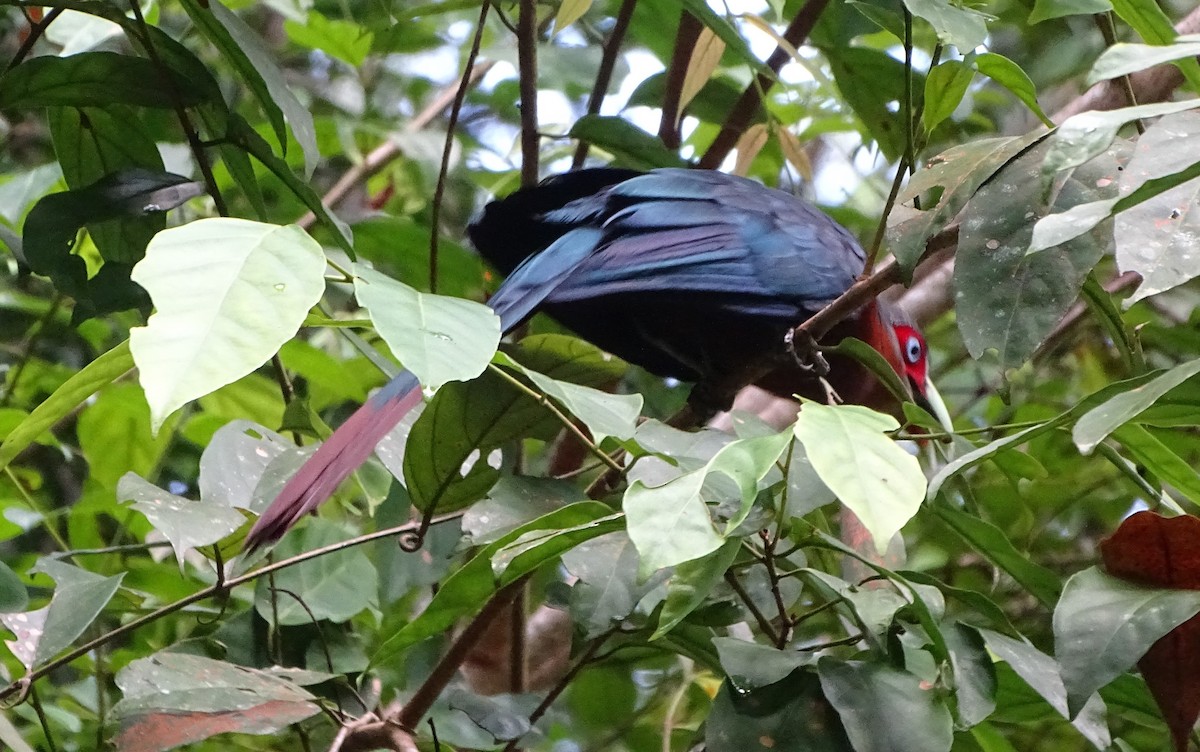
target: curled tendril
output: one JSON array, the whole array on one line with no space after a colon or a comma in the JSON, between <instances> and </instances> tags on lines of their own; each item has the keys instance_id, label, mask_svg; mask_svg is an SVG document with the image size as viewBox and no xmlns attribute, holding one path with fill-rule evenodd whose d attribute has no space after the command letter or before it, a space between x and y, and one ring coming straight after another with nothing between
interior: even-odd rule
<instances>
[{"instance_id":1,"label":"curled tendril","mask_svg":"<svg viewBox=\"0 0 1200 752\"><path fill-rule=\"evenodd\" d=\"M425 537L423 529L422 531L410 531L400 534L398 541L398 545L400 549L408 553L414 553L423 547Z\"/></svg>"},{"instance_id":2,"label":"curled tendril","mask_svg":"<svg viewBox=\"0 0 1200 752\"><path fill-rule=\"evenodd\" d=\"M422 548L432 521L433 513L432 507L423 513L420 525L416 531L408 532L404 533L399 536L398 544L401 549L408 553L414 553Z\"/></svg>"}]
</instances>

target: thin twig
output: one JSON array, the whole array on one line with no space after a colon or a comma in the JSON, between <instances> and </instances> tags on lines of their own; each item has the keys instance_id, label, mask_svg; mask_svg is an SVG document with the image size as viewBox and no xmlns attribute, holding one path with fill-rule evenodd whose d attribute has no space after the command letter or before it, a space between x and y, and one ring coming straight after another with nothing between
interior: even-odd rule
<instances>
[{"instance_id":1,"label":"thin twig","mask_svg":"<svg viewBox=\"0 0 1200 752\"><path fill-rule=\"evenodd\" d=\"M699 162L701 168L714 169L720 166L746 129L761 104L763 95L776 83L778 72L791 57L790 49L778 45L765 64L769 71L762 72L747 87L734 106L718 134ZM784 40L794 48L798 48L813 29L820 15L828 4L829 0L809 0L794 18L782 35Z\"/></svg>"},{"instance_id":2,"label":"thin twig","mask_svg":"<svg viewBox=\"0 0 1200 752\"><path fill-rule=\"evenodd\" d=\"M704 27L696 17L685 9L681 9L681 16L676 34L673 52L666 74L661 104L662 112L658 135L665 146L670 149L677 149L680 144L679 123L682 115L680 107L683 86L696 43Z\"/></svg>"},{"instance_id":3,"label":"thin twig","mask_svg":"<svg viewBox=\"0 0 1200 752\"><path fill-rule=\"evenodd\" d=\"M31 25L28 35L10 61L5 72L11 70L24 60L49 26L61 15L65 8L58 7L52 10L39 22Z\"/></svg>"},{"instance_id":4,"label":"thin twig","mask_svg":"<svg viewBox=\"0 0 1200 752\"><path fill-rule=\"evenodd\" d=\"M122 625L29 672L23 677L0 690L0 702L20 692L23 685L32 683L117 638L125 635L200 601L205 600L240 585L254 581L261 577L301 563L367 543L395 536L416 529L418 523L410 522L401 525L370 533L315 549L281 560L231 579L219 585L210 586ZM465 511L458 511L435 517L431 524L440 524L462 517Z\"/></svg>"},{"instance_id":5,"label":"thin twig","mask_svg":"<svg viewBox=\"0 0 1200 752\"><path fill-rule=\"evenodd\" d=\"M342 176L322 197L323 205L332 209L341 204L354 188L381 171L403 153L396 141L389 140L374 149L359 163L348 169ZM409 133L419 132L430 125L447 107L451 106L459 90L457 83L438 93L425 108L405 125L404 132ZM473 87L495 65L494 61L484 61L476 64L471 70L469 84ZM309 211L295 223L308 230L316 223L316 216Z\"/></svg>"},{"instance_id":6,"label":"thin twig","mask_svg":"<svg viewBox=\"0 0 1200 752\"><path fill-rule=\"evenodd\" d=\"M779 616L780 630L775 643L776 648L782 649L786 646L790 638L791 624L791 619L779 588L780 579L774 564L774 546L769 534L764 531L759 533L764 545L763 561L766 568L770 584L770 589L774 599Z\"/></svg>"},{"instance_id":7,"label":"thin twig","mask_svg":"<svg viewBox=\"0 0 1200 752\"><path fill-rule=\"evenodd\" d=\"M770 622L758 608L749 594L745 589L732 571L726 571L725 580L739 597L753 617L761 630L773 645L779 646L779 635L772 626Z\"/></svg>"},{"instance_id":8,"label":"thin twig","mask_svg":"<svg viewBox=\"0 0 1200 752\"><path fill-rule=\"evenodd\" d=\"M139 39L151 62L155 65L162 83L170 96L175 113L187 141L194 160L204 180L206 191L213 201L214 208L219 215L228 216L228 208L218 186L204 145L183 103L183 98L177 82L169 67L163 62L151 40L147 24L142 13L138 0L130 0L129 4L140 31Z\"/></svg>"},{"instance_id":9,"label":"thin twig","mask_svg":"<svg viewBox=\"0 0 1200 752\"><path fill-rule=\"evenodd\" d=\"M528 720L531 727L536 724L575 677L594 657L598 650L612 633L611 631L592 640L584 651L570 668L548 692L541 702L531 713ZM519 739L513 739L507 745L502 752L514 752Z\"/></svg>"},{"instance_id":10,"label":"thin twig","mask_svg":"<svg viewBox=\"0 0 1200 752\"><path fill-rule=\"evenodd\" d=\"M429 278L430 292L436 293L438 276L438 253L440 216L448 173L450 159L453 148L458 120L465 97L470 85L473 70L481 45L487 17L491 5L490 0L483 0L475 35L472 42L450 112L437 183L431 207L429 262Z\"/></svg>"},{"instance_id":11,"label":"thin twig","mask_svg":"<svg viewBox=\"0 0 1200 752\"><path fill-rule=\"evenodd\" d=\"M615 24L604 46L594 85L590 94L586 112L590 115L598 115L610 85L616 62L619 53L637 2L637 0L623 0L615 20ZM572 169L576 170L582 167L586 160L590 145L587 141L581 140L577 145L572 164Z\"/></svg>"},{"instance_id":12,"label":"thin twig","mask_svg":"<svg viewBox=\"0 0 1200 752\"><path fill-rule=\"evenodd\" d=\"M537 98L537 0L520 0L517 32L517 41L521 128L520 138L522 159L521 168L521 184L527 188L538 183L539 168L538 162L539 146Z\"/></svg>"}]
</instances>

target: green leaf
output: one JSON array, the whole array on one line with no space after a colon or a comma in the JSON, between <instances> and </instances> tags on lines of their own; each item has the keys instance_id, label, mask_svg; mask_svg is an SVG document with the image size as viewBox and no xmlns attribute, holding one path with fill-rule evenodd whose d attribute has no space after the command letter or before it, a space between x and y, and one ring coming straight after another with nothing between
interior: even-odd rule
<instances>
[{"instance_id":1,"label":"green leaf","mask_svg":"<svg viewBox=\"0 0 1200 752\"><path fill-rule=\"evenodd\" d=\"M824 696L820 682L812 671L798 670L789 674L782 680L749 692L737 688L728 678L722 683L705 723L705 748L717 752L757 752L768 749L772 752L845 752L849 747L837 715Z\"/></svg>"},{"instance_id":2,"label":"green leaf","mask_svg":"<svg viewBox=\"0 0 1200 752\"><path fill-rule=\"evenodd\" d=\"M1112 0L1113 10L1149 44L1166 45L1177 39L1177 33L1169 16L1154 0ZM1200 91L1200 64L1193 60L1177 63L1192 91Z\"/></svg>"},{"instance_id":3,"label":"green leaf","mask_svg":"<svg viewBox=\"0 0 1200 752\"><path fill-rule=\"evenodd\" d=\"M177 78L169 83L164 78L170 74L148 59L109 52L85 52L65 57L46 55L29 58L0 77L0 109L17 109L61 106L74 107L102 107L115 104L164 109L173 109L179 105L190 107L202 102L202 91Z\"/></svg>"},{"instance_id":4,"label":"green leaf","mask_svg":"<svg viewBox=\"0 0 1200 752\"><path fill-rule=\"evenodd\" d=\"M501 477L488 494L487 498L471 506L464 515L462 522L462 530L472 544L477 546L491 543L520 526L560 507L564 504L587 500L586 494L574 484L562 480L518 475Z\"/></svg>"},{"instance_id":5,"label":"green leaf","mask_svg":"<svg viewBox=\"0 0 1200 752\"><path fill-rule=\"evenodd\" d=\"M254 157L288 188L333 234L334 239L351 259L355 258L351 232L348 225L343 222L325 206L320 197L309 183L297 177L286 162L275 155L265 140L240 116L232 116L226 136L229 143L240 148ZM185 7L189 7L191 2L184 2Z\"/></svg>"},{"instance_id":6,"label":"green leaf","mask_svg":"<svg viewBox=\"0 0 1200 752\"><path fill-rule=\"evenodd\" d=\"M1084 234L1112 215L1114 207L1120 199L1112 198L1079 204L1059 213L1044 216L1035 223L1027 255L1061 245Z\"/></svg>"},{"instance_id":7,"label":"green leaf","mask_svg":"<svg viewBox=\"0 0 1200 752\"><path fill-rule=\"evenodd\" d=\"M664 577L655 577L643 582L638 581L639 556L627 534L622 529L587 541L562 554L562 567L579 580L571 587L569 603L572 619L591 638L604 634L632 614L639 602L647 593L661 586Z\"/></svg>"},{"instance_id":8,"label":"green leaf","mask_svg":"<svg viewBox=\"0 0 1200 752\"><path fill-rule=\"evenodd\" d=\"M929 72L925 85L923 121L926 132L931 133L937 126L951 115L960 104L973 78L972 68L957 60L947 60L940 63Z\"/></svg>"},{"instance_id":9,"label":"green leaf","mask_svg":"<svg viewBox=\"0 0 1200 752\"><path fill-rule=\"evenodd\" d=\"M1200 107L1200 99L1190 99L1185 101L1150 104L1107 111L1088 111L1068 118L1050 136L1041 169L1043 185L1049 185L1058 174L1070 168L1081 165L1106 151L1122 127L1134 120L1157 117Z\"/></svg>"},{"instance_id":10,"label":"green leaf","mask_svg":"<svg viewBox=\"0 0 1200 752\"><path fill-rule=\"evenodd\" d=\"M639 479L634 481L625 493L623 504L627 517L628 531L641 557L642 573L646 574L707 555L721 547L725 538L746 518L762 481L782 454L790 438L786 432L770 436L736 440L722 447L704 467L681 475L659 486L649 487ZM732 480L739 492L739 508L727 525L724 533L718 532L710 515L703 490L710 474L720 474Z\"/></svg>"},{"instance_id":11,"label":"green leaf","mask_svg":"<svg viewBox=\"0 0 1200 752\"><path fill-rule=\"evenodd\" d=\"M129 342L125 341L100 356L74 374L49 397L36 406L25 419L5 437L0 447L0 470L6 468L13 459L62 418L75 410L95 393L132 369L134 364L129 348Z\"/></svg>"},{"instance_id":12,"label":"green leaf","mask_svg":"<svg viewBox=\"0 0 1200 752\"><path fill-rule=\"evenodd\" d=\"M44 572L55 581L56 585L51 601L46 609L40 637L36 642L36 649L31 663L25 663L29 669L46 663L72 644L94 620L116 592L123 578L124 572L107 578L59 561L43 558L31 568L30 573Z\"/></svg>"},{"instance_id":13,"label":"green leaf","mask_svg":"<svg viewBox=\"0 0 1200 752\"><path fill-rule=\"evenodd\" d=\"M1056 661L1040 651L1026 640L1019 640L991 630L981 629L980 633L989 649L1003 661L1062 717L1070 720L1066 692ZM1098 749L1105 750L1109 748L1111 740L1106 718L1106 709L1102 699L1096 694L1087 703L1079 714L1072 720L1072 724Z\"/></svg>"},{"instance_id":14,"label":"green leaf","mask_svg":"<svg viewBox=\"0 0 1200 752\"><path fill-rule=\"evenodd\" d=\"M141 389L134 383L124 382L105 389L81 411L76 430L80 448L89 463L90 479L109 489L115 489L120 478L127 472L147 474L155 471L165 454L172 438L169 431L155 436L151 433L149 408Z\"/></svg>"},{"instance_id":15,"label":"green leaf","mask_svg":"<svg viewBox=\"0 0 1200 752\"><path fill-rule=\"evenodd\" d=\"M785 650L730 637L715 637L712 641L719 654L722 667L725 671L729 682L741 692L750 692L783 680L795 670L814 663L814 655L792 650Z\"/></svg>"},{"instance_id":16,"label":"green leaf","mask_svg":"<svg viewBox=\"0 0 1200 752\"><path fill-rule=\"evenodd\" d=\"M829 701L837 711L855 752L938 752L950 750L952 742L952 721L949 711L931 687L922 687L921 681L912 674L879 662L843 661L827 656L820 659L818 669L821 685Z\"/></svg>"},{"instance_id":17,"label":"green leaf","mask_svg":"<svg viewBox=\"0 0 1200 752\"><path fill-rule=\"evenodd\" d=\"M884 432L896 430L900 425L892 418L857 405L828 406L810 402L804 405L794 427L795 437L803 443L809 460L823 481L860 520L871 534L880 553L885 552L891 539L918 510L925 496L926 482L917 458L897 445Z\"/></svg>"},{"instance_id":18,"label":"green leaf","mask_svg":"<svg viewBox=\"0 0 1200 752\"><path fill-rule=\"evenodd\" d=\"M1034 133L1021 137L982 139L948 149L927 162L924 168L916 172L898 196L896 204L911 207L919 196L925 203L916 215L894 212L887 231L887 243L902 267L910 273L925 252L926 241L950 223L985 182L1007 163L1045 134ZM934 191L939 192L932 206L923 196Z\"/></svg>"},{"instance_id":19,"label":"green leaf","mask_svg":"<svg viewBox=\"0 0 1200 752\"><path fill-rule=\"evenodd\" d=\"M570 527L554 530L537 530L526 532L496 551L492 558L493 573L501 586L509 584L547 562L556 558L586 541L623 530L625 517L618 513Z\"/></svg>"},{"instance_id":20,"label":"green leaf","mask_svg":"<svg viewBox=\"0 0 1200 752\"><path fill-rule=\"evenodd\" d=\"M1045 142L1019 159L1012 162L981 188L971 202L961 226L955 274L957 323L969 352L976 358L995 348L1001 369L1018 368L1040 345L1076 301L1084 280L1112 242L1105 224L1050 250L1028 255L1035 220L1051 211L1114 196L1124 154L1124 143L1114 146L1114 150L1073 171L1054 175L1053 190L1043 202L1041 196L1042 153L1054 147Z\"/></svg>"},{"instance_id":21,"label":"green leaf","mask_svg":"<svg viewBox=\"0 0 1200 752\"><path fill-rule=\"evenodd\" d=\"M891 160L896 160L905 149L905 129L901 107L894 106L903 89L906 73L902 62L881 51L862 47L848 47L826 54L840 92L886 157ZM912 85L917 92L924 89L923 77L914 73Z\"/></svg>"},{"instance_id":22,"label":"green leaf","mask_svg":"<svg viewBox=\"0 0 1200 752\"><path fill-rule=\"evenodd\" d=\"M1054 614L1055 655L1061 667L1070 715L1074 716L1093 693L1133 666L1159 638L1200 612L1200 591L1145 588L1110 576L1093 567L1078 573L1068 580Z\"/></svg>"},{"instance_id":23,"label":"green leaf","mask_svg":"<svg viewBox=\"0 0 1200 752\"><path fill-rule=\"evenodd\" d=\"M703 558L683 563L677 566L667 582L667 595L660 613L657 626L649 640L657 640L667 633L702 604L723 579L737 555L743 542L739 539L730 538L716 552ZM735 684L740 684L729 668L722 653L722 662ZM790 673L790 669L764 683L773 683ZM717 648L720 653L722 648L718 643Z\"/></svg>"},{"instance_id":24,"label":"green leaf","mask_svg":"<svg viewBox=\"0 0 1200 752\"><path fill-rule=\"evenodd\" d=\"M360 304L366 308L379 333L397 358L425 385L434 389L450 381L467 381L481 374L494 354L501 335L499 318L486 306L471 301L420 292L367 267L356 268L355 291Z\"/></svg>"},{"instance_id":25,"label":"green leaf","mask_svg":"<svg viewBox=\"0 0 1200 752\"><path fill-rule=\"evenodd\" d=\"M404 451L403 474L414 505L419 509L455 510L482 497L499 477L499 470L488 463L490 452L523 436L551 441L563 427L542 405L491 370L471 382L451 382L440 389L414 424ZM599 385L610 381L626 367L619 361L608 360L596 347L566 335L537 335L525 338L511 353L528 367L554 378Z\"/></svg>"},{"instance_id":26,"label":"green leaf","mask_svg":"<svg viewBox=\"0 0 1200 752\"><path fill-rule=\"evenodd\" d=\"M158 310L144 326L131 329L130 346L150 407L155 431L175 409L238 379L259 367L298 331L309 309L319 301L324 289L325 256L320 246L297 226L286 227L229 218L201 220L162 232L153 239L145 257L134 269L133 278L149 292Z\"/></svg>"},{"instance_id":27,"label":"green leaf","mask_svg":"<svg viewBox=\"0 0 1200 752\"><path fill-rule=\"evenodd\" d=\"M1013 94L1033 112L1045 126L1053 128L1054 124L1038 104L1036 87L1022 68L1004 56L991 52L979 54L974 60L974 66L981 73L1002 86Z\"/></svg>"},{"instance_id":28,"label":"green leaf","mask_svg":"<svg viewBox=\"0 0 1200 752\"><path fill-rule=\"evenodd\" d=\"M1086 79L1086 84L1090 86L1101 81L1123 76L1168 62L1184 58L1193 58L1200 54L1200 41L1192 37L1178 37L1173 43L1165 45L1120 43L1108 47L1096 60Z\"/></svg>"},{"instance_id":29,"label":"green leaf","mask_svg":"<svg viewBox=\"0 0 1200 752\"><path fill-rule=\"evenodd\" d=\"M986 21L988 17L976 10L945 0L903 0L911 15L924 19L932 25L940 41L945 44L954 44L962 54L970 53L983 43L987 35Z\"/></svg>"},{"instance_id":30,"label":"green leaf","mask_svg":"<svg viewBox=\"0 0 1200 752\"><path fill-rule=\"evenodd\" d=\"M297 44L322 51L356 68L361 66L372 49L374 35L356 23L340 19L331 19L314 10L310 10L304 25L290 19L285 21L284 28L289 38Z\"/></svg>"},{"instance_id":31,"label":"green leaf","mask_svg":"<svg viewBox=\"0 0 1200 752\"><path fill-rule=\"evenodd\" d=\"M237 530L248 518L231 507L200 501L195 501L169 493L133 473L126 473L117 484L117 495L119 501L133 501L132 507L143 514L155 529L162 533L172 546L182 572L186 551L218 542Z\"/></svg>"},{"instance_id":32,"label":"green leaf","mask_svg":"<svg viewBox=\"0 0 1200 752\"><path fill-rule=\"evenodd\" d=\"M1127 423L1115 431L1113 435L1135 462L1145 468L1162 482L1174 488L1195 504L1200 505L1200 475L1194 467L1173 451L1142 425Z\"/></svg>"},{"instance_id":33,"label":"green leaf","mask_svg":"<svg viewBox=\"0 0 1200 752\"><path fill-rule=\"evenodd\" d=\"M598 502L587 501L568 505L517 528L498 540L481 549L477 554L442 582L433 598L420 615L383 643L371 658L371 664L377 666L388 662L412 645L450 629L458 619L479 612L498 588L492 572L491 558L495 553L525 533L537 530L556 530L577 525L583 525L611 514L611 508Z\"/></svg>"},{"instance_id":34,"label":"green leaf","mask_svg":"<svg viewBox=\"0 0 1200 752\"><path fill-rule=\"evenodd\" d=\"M73 189L84 188L111 173L128 168L143 168L148 174L163 173L164 167L154 138L141 123L131 108L116 105L105 108L52 107L47 113L55 148L67 185ZM133 217L92 224L87 230L105 260L132 264L141 258L151 237L166 226L165 217L160 211ZM204 188L199 184L192 184L191 188L197 196Z\"/></svg>"},{"instance_id":35,"label":"green leaf","mask_svg":"<svg viewBox=\"0 0 1200 752\"><path fill-rule=\"evenodd\" d=\"M1028 19L1028 23L1033 24L1052 19L1075 15L1092 15L1112 11L1112 5L1110 0L1035 0L1034 7Z\"/></svg>"},{"instance_id":36,"label":"green leaf","mask_svg":"<svg viewBox=\"0 0 1200 752\"><path fill-rule=\"evenodd\" d=\"M145 306L145 292L130 280L130 268L126 260L139 260L144 249L123 243L118 236L112 249L118 258L106 261L97 274L89 275L86 262L72 251L79 230L85 226L123 218L133 218L153 228L163 223L160 214L203 192L203 186L181 176L135 168L128 168L108 174L86 187L45 196L30 210L22 229L24 257L33 271L51 278L57 288L77 301L76 320L98 314Z\"/></svg>"},{"instance_id":37,"label":"green leaf","mask_svg":"<svg viewBox=\"0 0 1200 752\"><path fill-rule=\"evenodd\" d=\"M279 626L311 625L314 618L339 623L347 621L364 610L374 610L377 605L377 571L361 547L349 547L342 550L300 563L275 574L273 579L262 578L257 581L255 605L259 615L270 624L277 616ZM350 538L337 524L315 517L300 529L287 536L274 548L276 556L283 558L344 541ZM272 585L277 589L273 599L270 589ZM297 602L296 595L303 599L303 603Z\"/></svg>"},{"instance_id":38,"label":"green leaf","mask_svg":"<svg viewBox=\"0 0 1200 752\"><path fill-rule=\"evenodd\" d=\"M1200 192L1200 162L1191 157L1200 145L1200 113L1185 112L1167 116L1149 126L1138 142L1120 182L1121 201L1116 206L1117 216L1114 229L1117 263L1122 272L1135 271L1143 278L1141 283L1126 305L1175 287L1200 275L1200 233L1200 213L1197 209L1197 197Z\"/></svg>"},{"instance_id":39,"label":"green leaf","mask_svg":"<svg viewBox=\"0 0 1200 752\"><path fill-rule=\"evenodd\" d=\"M557 11L554 22L554 29L556 34L584 16L592 6L592 0L562 0Z\"/></svg>"},{"instance_id":40,"label":"green leaf","mask_svg":"<svg viewBox=\"0 0 1200 752\"><path fill-rule=\"evenodd\" d=\"M661 167L686 167L686 162L673 152L665 147L659 139L622 118L613 116L585 115L575 122L568 135L574 139L592 144L613 154L623 163L636 168L649 169Z\"/></svg>"},{"instance_id":41,"label":"green leaf","mask_svg":"<svg viewBox=\"0 0 1200 752\"><path fill-rule=\"evenodd\" d=\"M957 509L946 503L933 503L926 506L977 551L1009 575L1043 604L1048 606L1057 601L1062 585L1057 575L1030 559L1029 554L1016 549L1003 531L985 520Z\"/></svg>"},{"instance_id":42,"label":"green leaf","mask_svg":"<svg viewBox=\"0 0 1200 752\"><path fill-rule=\"evenodd\" d=\"M289 88L286 76L258 34L223 4L217 3L203 7L196 7L195 0L188 0L182 4L191 18L246 82L271 121L284 154L287 150L287 141L282 122L287 122L302 151L306 177L311 177L320 158L312 115L309 109L302 105Z\"/></svg>"},{"instance_id":43,"label":"green leaf","mask_svg":"<svg viewBox=\"0 0 1200 752\"><path fill-rule=\"evenodd\" d=\"M961 728L971 728L991 715L996 708L997 679L992 659L987 652L984 642L978 630L965 624L954 623L943 625L942 633L949 649L954 678L956 727Z\"/></svg>"},{"instance_id":44,"label":"green leaf","mask_svg":"<svg viewBox=\"0 0 1200 752\"><path fill-rule=\"evenodd\" d=\"M502 352L496 354L495 362L506 367L517 370L528 378L547 396L562 404L569 414L579 419L589 430L597 443L610 436L622 439L633 437L637 418L642 408L643 398L637 394L613 394L590 387L552 378L522 365Z\"/></svg>"},{"instance_id":45,"label":"green leaf","mask_svg":"<svg viewBox=\"0 0 1200 752\"><path fill-rule=\"evenodd\" d=\"M0 613L6 613L17 612L26 607L28 600L28 594L24 585L18 576L7 564L0 562Z\"/></svg>"},{"instance_id":46,"label":"green leaf","mask_svg":"<svg viewBox=\"0 0 1200 752\"><path fill-rule=\"evenodd\" d=\"M1073 440L1080 452L1088 454L1111 433L1124 424L1133 420L1169 391L1200 373L1200 358L1179 365L1154 377L1151 381L1133 387L1116 395L1084 414L1075 424L1072 434Z\"/></svg>"}]
</instances>

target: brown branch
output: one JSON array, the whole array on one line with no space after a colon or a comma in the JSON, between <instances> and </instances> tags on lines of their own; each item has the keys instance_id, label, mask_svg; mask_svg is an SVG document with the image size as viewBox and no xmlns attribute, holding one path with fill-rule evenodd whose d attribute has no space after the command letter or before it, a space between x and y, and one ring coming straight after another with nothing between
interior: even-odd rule
<instances>
[{"instance_id":1,"label":"brown branch","mask_svg":"<svg viewBox=\"0 0 1200 752\"><path fill-rule=\"evenodd\" d=\"M443 201L450 160L459 116L471 79L481 45L488 12L491 4L489 0L483 0L475 34L465 64L462 76L456 91L450 113L440 166L438 179L431 207L429 262L429 281L431 293L437 293L440 213Z\"/></svg>"},{"instance_id":2,"label":"brown branch","mask_svg":"<svg viewBox=\"0 0 1200 752\"><path fill-rule=\"evenodd\" d=\"M575 677L594 657L597 651L610 636L611 632L593 639L585 650L571 667L555 685L548 692L546 696L530 714L529 723L531 727L540 719ZM514 752L520 739L515 739L508 742L502 752Z\"/></svg>"},{"instance_id":3,"label":"brown branch","mask_svg":"<svg viewBox=\"0 0 1200 752\"><path fill-rule=\"evenodd\" d=\"M517 32L517 41L521 128L520 138L522 159L521 168L521 184L525 187L537 185L539 173L538 165L539 143L537 99L537 0L520 0Z\"/></svg>"},{"instance_id":4,"label":"brown branch","mask_svg":"<svg viewBox=\"0 0 1200 752\"><path fill-rule=\"evenodd\" d=\"M65 8L53 8L41 21L32 24L28 34L6 68L5 72L10 71L22 62L28 55L49 26L64 12Z\"/></svg>"},{"instance_id":5,"label":"brown branch","mask_svg":"<svg viewBox=\"0 0 1200 752\"><path fill-rule=\"evenodd\" d=\"M637 0L623 0L615 20L615 24L604 46L601 60L587 106L587 114L598 115L610 85L617 57L619 53L636 5ZM590 144L581 140L578 144L573 158L572 169L576 170L582 167L586 160Z\"/></svg>"},{"instance_id":6,"label":"brown branch","mask_svg":"<svg viewBox=\"0 0 1200 752\"><path fill-rule=\"evenodd\" d=\"M770 72L761 72L747 88L734 106L720 131L699 162L700 168L715 169L721 164L750 124L751 119L760 107L763 95L773 86L782 67L790 58L791 52L782 46L778 46L768 59L766 65ZM785 30L782 37L794 48L799 47L811 32L820 15L828 4L829 0L808 0L804 6Z\"/></svg>"},{"instance_id":7,"label":"brown branch","mask_svg":"<svg viewBox=\"0 0 1200 752\"><path fill-rule=\"evenodd\" d=\"M677 149L680 144L679 123L682 115L680 105L683 85L698 38L703 29L702 23L693 15L682 9L673 52L666 74L661 105L662 113L658 135L661 141L670 149Z\"/></svg>"},{"instance_id":8,"label":"brown branch","mask_svg":"<svg viewBox=\"0 0 1200 752\"><path fill-rule=\"evenodd\" d=\"M268 565L201 590L118 627L41 666L0 690L0 702L18 693L33 682L116 639L195 603L221 594L239 585L254 581L261 577L316 558L348 549L358 545L395 536L416 529L418 523L411 522L320 547ZM438 516L431 524L438 524L461 517L465 512L461 511Z\"/></svg>"},{"instance_id":9,"label":"brown branch","mask_svg":"<svg viewBox=\"0 0 1200 752\"><path fill-rule=\"evenodd\" d=\"M342 176L323 196L322 203L329 208L336 208L354 188L378 173L402 154L400 146L391 139L371 151L362 162L348 169ZM405 125L404 132L411 133L420 131L427 127L448 107L452 105L460 89L459 83L444 89L419 113ZM494 61L487 61L476 64L470 71L469 85L473 87L495 65ZM296 224L305 229L311 228L317 220L311 211L299 218Z\"/></svg>"},{"instance_id":10,"label":"brown branch","mask_svg":"<svg viewBox=\"0 0 1200 752\"><path fill-rule=\"evenodd\" d=\"M386 719L379 723L390 723L412 731L454 676L474 645L486 631L493 620L510 605L524 586L528 577L523 577L497 591L479 613L455 639L445 654L435 666L428 677L392 719Z\"/></svg>"}]
</instances>

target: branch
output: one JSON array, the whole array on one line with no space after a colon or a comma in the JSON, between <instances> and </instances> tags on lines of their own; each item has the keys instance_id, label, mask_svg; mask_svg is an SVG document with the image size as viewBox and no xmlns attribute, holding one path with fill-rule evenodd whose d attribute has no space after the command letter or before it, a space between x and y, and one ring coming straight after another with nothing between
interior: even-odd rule
<instances>
[{"instance_id":1,"label":"branch","mask_svg":"<svg viewBox=\"0 0 1200 752\"><path fill-rule=\"evenodd\" d=\"M771 73L763 72L750 84L736 103L721 130L699 162L701 168L716 169L734 147L760 106L763 96L776 82L778 73L791 56L790 51L778 45L765 64ZM794 48L799 47L811 32L820 15L828 4L829 0L809 0L785 30L782 38Z\"/></svg>"},{"instance_id":2,"label":"branch","mask_svg":"<svg viewBox=\"0 0 1200 752\"><path fill-rule=\"evenodd\" d=\"M677 149L680 144L679 124L681 115L680 106L683 85L695 47L703 26L697 18L686 10L681 10L681 15L672 56L666 75L661 105L662 111L658 135L665 146L670 149Z\"/></svg>"},{"instance_id":3,"label":"branch","mask_svg":"<svg viewBox=\"0 0 1200 752\"><path fill-rule=\"evenodd\" d=\"M520 142L522 159L521 168L521 185L525 187L536 185L539 173L538 164L539 142L537 104L537 0L520 0L517 33L517 44L521 124Z\"/></svg>"},{"instance_id":4,"label":"branch","mask_svg":"<svg viewBox=\"0 0 1200 752\"><path fill-rule=\"evenodd\" d=\"M483 0L475 34L465 64L462 76L456 91L450 113L440 166L438 179L431 207L430 232L429 266L430 293L437 293L438 269L438 255L440 215L458 119L473 73L475 64L481 45L488 12L491 4L489 0Z\"/></svg>"},{"instance_id":5,"label":"branch","mask_svg":"<svg viewBox=\"0 0 1200 752\"><path fill-rule=\"evenodd\" d=\"M23 677L0 690L0 702L20 693L35 681L117 638L195 603L221 594L239 585L251 582L261 577L304 562L366 543L394 536L415 530L418 523L411 522L324 546L268 565L242 575L208 587L138 618L96 638L60 657L28 673ZM464 510L435 517L430 524L439 524L462 517Z\"/></svg>"},{"instance_id":6,"label":"branch","mask_svg":"<svg viewBox=\"0 0 1200 752\"><path fill-rule=\"evenodd\" d=\"M403 153L398 144L389 139L369 153L363 161L347 170L343 175L323 196L322 203L329 208L336 208L354 188L379 172ZM444 89L419 113L404 126L404 133L413 133L423 130L444 110L451 105L461 89L457 83ZM473 87L495 65L494 61L484 61L471 68L468 85ZM307 230L315 224L316 217L309 211L295 223Z\"/></svg>"},{"instance_id":7,"label":"branch","mask_svg":"<svg viewBox=\"0 0 1200 752\"><path fill-rule=\"evenodd\" d=\"M605 44L595 82L588 101L587 114L598 115L608 90L615 67L616 60L633 14L637 0L623 0L610 35ZM589 149L589 142L581 140L578 144L572 161L572 171L581 168L586 160Z\"/></svg>"}]
</instances>

